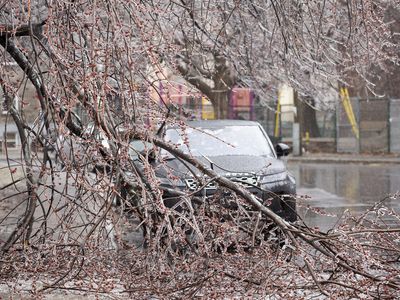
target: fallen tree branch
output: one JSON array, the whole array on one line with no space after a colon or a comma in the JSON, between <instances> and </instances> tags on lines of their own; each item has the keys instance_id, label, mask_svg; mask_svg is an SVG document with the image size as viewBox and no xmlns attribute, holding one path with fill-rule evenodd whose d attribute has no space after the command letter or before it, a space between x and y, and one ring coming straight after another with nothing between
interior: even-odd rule
<instances>
[{"instance_id":1,"label":"fallen tree branch","mask_svg":"<svg viewBox=\"0 0 400 300\"><path fill-rule=\"evenodd\" d=\"M297 249L301 249L296 237L297 237L304 241L318 251L327 257L336 261L339 265L347 270L378 282L387 282L387 285L393 288L399 288L398 284L394 281L386 280L360 270L354 266L349 265L344 258L339 255L332 250L328 251L323 248L320 244L315 241L311 240L307 237L307 232L303 232L298 230L295 225L289 223L261 203L253 194L226 178L221 176L209 168L205 166L199 161L191 156L182 152L161 139L157 137L149 137L148 133L143 132L136 128L135 132L132 133L132 137L149 140L157 146L168 151L173 155L189 163L209 177L214 179L219 185L231 190L244 199L255 209L263 213L266 217L270 219L287 234ZM306 260L305 262L307 268L321 292L325 295L327 295L316 276L310 264Z\"/></svg>"}]
</instances>

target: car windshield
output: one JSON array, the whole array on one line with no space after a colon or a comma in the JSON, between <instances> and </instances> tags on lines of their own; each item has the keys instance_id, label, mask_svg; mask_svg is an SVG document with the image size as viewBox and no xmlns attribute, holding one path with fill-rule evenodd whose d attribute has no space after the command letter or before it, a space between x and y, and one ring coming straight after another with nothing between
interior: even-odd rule
<instances>
[{"instance_id":1,"label":"car windshield","mask_svg":"<svg viewBox=\"0 0 400 300\"><path fill-rule=\"evenodd\" d=\"M135 160L139 158L139 154L141 153L143 154L144 152L153 148L153 145L150 143L145 141L139 140L133 140L130 142L129 149L129 154L131 158Z\"/></svg>"},{"instance_id":2,"label":"car windshield","mask_svg":"<svg viewBox=\"0 0 400 300\"><path fill-rule=\"evenodd\" d=\"M273 156L272 151L267 139L264 134L258 126L225 126L216 128L187 128L183 131L182 129L171 128L166 131L165 140L174 144L183 152L196 156L207 156L205 157L232 155L243 156L241 155L252 156ZM166 151L162 151L161 156L170 156Z\"/></svg>"}]
</instances>

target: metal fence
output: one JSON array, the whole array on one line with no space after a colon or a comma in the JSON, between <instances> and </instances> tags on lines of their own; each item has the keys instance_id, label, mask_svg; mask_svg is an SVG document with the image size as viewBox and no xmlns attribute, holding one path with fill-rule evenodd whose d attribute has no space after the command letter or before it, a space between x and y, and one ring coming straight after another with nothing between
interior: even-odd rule
<instances>
[{"instance_id":1,"label":"metal fence","mask_svg":"<svg viewBox=\"0 0 400 300\"><path fill-rule=\"evenodd\" d=\"M258 121L263 127L265 129L269 136L273 137L274 135L276 119L276 113L273 109L261 106L255 106L254 111L254 120Z\"/></svg>"},{"instance_id":2,"label":"metal fence","mask_svg":"<svg viewBox=\"0 0 400 300\"><path fill-rule=\"evenodd\" d=\"M393 153L400 153L400 99L392 99L389 103L389 133L390 131L389 138L390 142L389 143L389 151Z\"/></svg>"},{"instance_id":3,"label":"metal fence","mask_svg":"<svg viewBox=\"0 0 400 300\"><path fill-rule=\"evenodd\" d=\"M360 139L360 152L366 153L370 152L374 153L378 152L383 153L389 152L389 105L390 99L359 99L360 114L359 123Z\"/></svg>"},{"instance_id":4,"label":"metal fence","mask_svg":"<svg viewBox=\"0 0 400 300\"><path fill-rule=\"evenodd\" d=\"M318 147L323 146L326 151L334 151L335 147L337 152L356 153L400 153L400 99L375 98L361 99L356 97L350 98L347 96L337 103L336 109L325 111L316 111L316 118L319 134L312 138L313 142L320 142ZM283 139L290 140L293 136L292 132L294 119L294 110L284 108L275 110L274 104L267 106L258 105L250 101L250 105L239 105L237 102L229 106L229 117L237 119L254 120L259 121L269 135L274 140L279 140ZM307 143L312 141L305 132L302 138Z\"/></svg>"},{"instance_id":5,"label":"metal fence","mask_svg":"<svg viewBox=\"0 0 400 300\"><path fill-rule=\"evenodd\" d=\"M353 127L344 106L343 106L341 102L338 102L336 112L336 138L337 152L350 152L355 153L359 151L359 141L353 129ZM351 103L355 118L357 123L359 122L359 103L358 99L350 99L350 103Z\"/></svg>"},{"instance_id":6,"label":"metal fence","mask_svg":"<svg viewBox=\"0 0 400 300\"><path fill-rule=\"evenodd\" d=\"M367 99L351 98L350 101L356 124L356 130L352 127L351 117L342 102L339 102L337 106L336 131L337 152L364 153L400 153L400 100L380 98Z\"/></svg>"},{"instance_id":7,"label":"metal fence","mask_svg":"<svg viewBox=\"0 0 400 300\"><path fill-rule=\"evenodd\" d=\"M351 112L354 116L349 118L349 109L345 110L345 106L340 100L337 104L336 111L317 111L316 115L320 136L320 138L328 138L336 141L336 152L357 153L400 153L400 99L374 98L364 99L355 97L348 100L351 105ZM254 114L256 119L261 122L271 137L274 136L274 129L277 125L275 121L276 114L272 110L262 107L254 107ZM292 138L292 122L281 122L279 125L279 132L278 136L281 138ZM353 122L348 121L353 118Z\"/></svg>"}]
</instances>

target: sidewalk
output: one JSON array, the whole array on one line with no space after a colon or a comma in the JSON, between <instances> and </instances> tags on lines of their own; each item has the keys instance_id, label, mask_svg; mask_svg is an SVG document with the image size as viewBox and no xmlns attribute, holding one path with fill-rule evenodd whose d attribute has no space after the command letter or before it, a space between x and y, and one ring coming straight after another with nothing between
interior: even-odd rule
<instances>
[{"instance_id":1,"label":"sidewalk","mask_svg":"<svg viewBox=\"0 0 400 300\"><path fill-rule=\"evenodd\" d=\"M312 153L306 152L301 156L297 156L289 155L287 159L288 162L314 163L345 163L368 164L400 164L400 155L388 154L353 154L331 153Z\"/></svg>"}]
</instances>

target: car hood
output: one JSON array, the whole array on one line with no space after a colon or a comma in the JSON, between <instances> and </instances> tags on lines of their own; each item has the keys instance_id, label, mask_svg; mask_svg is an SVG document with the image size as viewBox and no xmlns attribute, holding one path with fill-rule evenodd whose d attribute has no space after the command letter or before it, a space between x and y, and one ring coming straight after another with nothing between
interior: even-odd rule
<instances>
[{"instance_id":1,"label":"car hood","mask_svg":"<svg viewBox=\"0 0 400 300\"><path fill-rule=\"evenodd\" d=\"M270 175L280 173L286 171L285 164L280 160L273 157L238 155L234 155L230 156L215 156L207 158L203 157L194 157L198 160L206 167L212 169L217 173L224 176L237 173L254 173L258 175ZM160 177L165 177L167 173L171 173L176 176L182 178L192 177L192 172L200 175L201 173L198 169L192 166L188 163L184 163L180 160L175 158L167 160L166 164L160 164L157 169L156 174Z\"/></svg>"}]
</instances>

